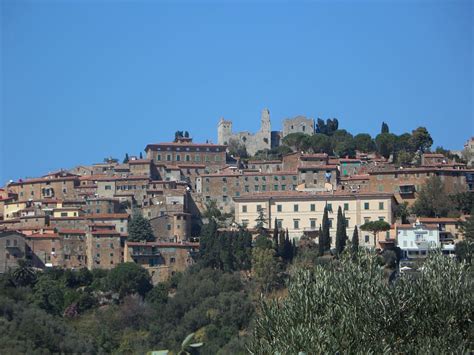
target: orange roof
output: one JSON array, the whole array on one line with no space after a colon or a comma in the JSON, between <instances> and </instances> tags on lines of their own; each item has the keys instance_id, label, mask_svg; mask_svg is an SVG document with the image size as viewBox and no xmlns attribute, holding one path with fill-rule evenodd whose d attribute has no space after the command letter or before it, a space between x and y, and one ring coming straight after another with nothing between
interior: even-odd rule
<instances>
[{"instance_id":1,"label":"orange roof","mask_svg":"<svg viewBox=\"0 0 474 355\"><path fill-rule=\"evenodd\" d=\"M94 230L96 231L92 231L91 234L96 235L120 235L120 233L115 230Z\"/></svg>"},{"instance_id":2,"label":"orange roof","mask_svg":"<svg viewBox=\"0 0 474 355\"><path fill-rule=\"evenodd\" d=\"M61 229L57 232L60 234L85 234L86 232L84 230L76 229Z\"/></svg>"},{"instance_id":3,"label":"orange roof","mask_svg":"<svg viewBox=\"0 0 474 355\"><path fill-rule=\"evenodd\" d=\"M226 145L222 145L209 143L201 143L203 144L195 143L185 143L173 142L169 142L167 143L163 143L149 144L145 147L145 151L152 148L164 147L168 146L183 147L196 147L194 148L201 147L208 147L221 148L225 149L227 147Z\"/></svg>"},{"instance_id":4,"label":"orange roof","mask_svg":"<svg viewBox=\"0 0 474 355\"><path fill-rule=\"evenodd\" d=\"M461 221L463 221L459 218L450 218L446 217L436 218L424 217L420 217L419 220L422 223L457 223Z\"/></svg>"},{"instance_id":5,"label":"orange roof","mask_svg":"<svg viewBox=\"0 0 474 355\"><path fill-rule=\"evenodd\" d=\"M41 233L43 234L39 233L37 234L25 235L26 238L58 238L58 234L54 233L49 234Z\"/></svg>"},{"instance_id":6,"label":"orange roof","mask_svg":"<svg viewBox=\"0 0 474 355\"><path fill-rule=\"evenodd\" d=\"M199 247L199 243L185 242L181 243L173 242L127 242L128 247L129 246L154 247Z\"/></svg>"},{"instance_id":7,"label":"orange roof","mask_svg":"<svg viewBox=\"0 0 474 355\"><path fill-rule=\"evenodd\" d=\"M129 160L128 163L131 164L151 164L152 160L150 159L136 159L134 160Z\"/></svg>"},{"instance_id":8,"label":"orange roof","mask_svg":"<svg viewBox=\"0 0 474 355\"><path fill-rule=\"evenodd\" d=\"M125 213L110 213L112 214L104 213L101 213L97 214L89 214L85 216L85 218L90 219L125 219L129 217L129 214Z\"/></svg>"}]
</instances>

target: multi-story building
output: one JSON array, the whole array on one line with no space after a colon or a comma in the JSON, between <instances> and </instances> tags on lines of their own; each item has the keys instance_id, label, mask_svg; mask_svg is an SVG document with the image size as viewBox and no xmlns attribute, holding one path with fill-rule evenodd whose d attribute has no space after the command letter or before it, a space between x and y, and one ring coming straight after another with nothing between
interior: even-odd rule
<instances>
[{"instance_id":1,"label":"multi-story building","mask_svg":"<svg viewBox=\"0 0 474 355\"><path fill-rule=\"evenodd\" d=\"M17 267L19 260L25 260L27 251L27 246L24 235L16 231L9 231L0 231L0 274L4 273L8 271Z\"/></svg>"},{"instance_id":2,"label":"multi-story building","mask_svg":"<svg viewBox=\"0 0 474 355\"><path fill-rule=\"evenodd\" d=\"M76 191L75 187L79 186L80 184L79 176L68 173L64 171L59 171L61 172L52 173L39 178L20 180L16 182L12 182L7 185L7 188L18 195L18 199L21 201L49 198L67 199L76 197Z\"/></svg>"},{"instance_id":3,"label":"multi-story building","mask_svg":"<svg viewBox=\"0 0 474 355\"><path fill-rule=\"evenodd\" d=\"M234 205L232 198L250 194L254 194L263 193L271 191L285 191L296 190L298 183L298 176L297 172L285 171L281 171L273 173L264 173L252 171L235 172L211 174L206 174L196 180L196 192L202 196L204 202L212 200L216 201L219 208L226 212L232 212Z\"/></svg>"},{"instance_id":4,"label":"multi-story building","mask_svg":"<svg viewBox=\"0 0 474 355\"><path fill-rule=\"evenodd\" d=\"M154 284L165 281L177 272L182 272L188 267L194 263L193 255L198 251L199 243L192 243L188 242L178 243L152 242L126 242L124 252L124 262L136 262L148 270L151 276Z\"/></svg>"},{"instance_id":5,"label":"multi-story building","mask_svg":"<svg viewBox=\"0 0 474 355\"><path fill-rule=\"evenodd\" d=\"M397 245L402 251L404 259L412 259L425 258L429 252L442 247L444 253L454 253L454 245L441 245L439 231L436 226L423 224L418 221L412 225L402 225L396 226L396 237Z\"/></svg>"},{"instance_id":6,"label":"multi-story building","mask_svg":"<svg viewBox=\"0 0 474 355\"><path fill-rule=\"evenodd\" d=\"M123 261L123 254L122 239L120 234L113 225L111 226L107 225L93 224L87 233L87 245L86 249L87 253L87 266L90 270L95 268L110 269Z\"/></svg>"},{"instance_id":7,"label":"multi-story building","mask_svg":"<svg viewBox=\"0 0 474 355\"><path fill-rule=\"evenodd\" d=\"M330 232L332 237L332 242L334 246L337 221L337 211L340 206L345 214L348 236L352 235L355 226L359 226L370 221L383 220L390 224L394 221L393 213L396 202L392 193L348 193L344 192L322 193L313 193L290 191L286 192L253 194L234 198L235 204L235 217L236 223L250 227L255 227L260 214L263 213L267 222L265 227L270 229L274 227L275 219L279 228L287 229L291 238L299 238L305 234L311 234L318 231L323 219L324 208L327 207L329 211ZM378 243L370 233L359 231L360 245L374 248ZM385 239L385 234L378 236Z\"/></svg>"},{"instance_id":8,"label":"multi-story building","mask_svg":"<svg viewBox=\"0 0 474 355\"><path fill-rule=\"evenodd\" d=\"M200 166L204 164L209 172L213 172L225 166L226 162L226 145L220 144L211 144L207 143L203 144L195 144L188 140L184 141L179 138L176 142L153 144L148 144L145 148L147 158L153 161L155 165L164 164L174 166L178 166L183 164L190 165L196 165Z\"/></svg>"}]
</instances>

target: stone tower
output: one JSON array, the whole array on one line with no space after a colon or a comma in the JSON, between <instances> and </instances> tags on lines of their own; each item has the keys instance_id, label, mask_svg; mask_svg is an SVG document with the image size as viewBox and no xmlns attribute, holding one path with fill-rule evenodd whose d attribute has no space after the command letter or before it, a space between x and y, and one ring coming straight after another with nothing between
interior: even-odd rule
<instances>
[{"instance_id":1,"label":"stone tower","mask_svg":"<svg viewBox=\"0 0 474 355\"><path fill-rule=\"evenodd\" d=\"M269 110L266 108L261 111L261 127L259 131L256 136L256 150L271 149L271 129L270 114Z\"/></svg>"},{"instance_id":2,"label":"stone tower","mask_svg":"<svg viewBox=\"0 0 474 355\"><path fill-rule=\"evenodd\" d=\"M230 121L226 120L222 117L218 123L218 144L224 145L228 144L232 134L232 121Z\"/></svg>"}]
</instances>

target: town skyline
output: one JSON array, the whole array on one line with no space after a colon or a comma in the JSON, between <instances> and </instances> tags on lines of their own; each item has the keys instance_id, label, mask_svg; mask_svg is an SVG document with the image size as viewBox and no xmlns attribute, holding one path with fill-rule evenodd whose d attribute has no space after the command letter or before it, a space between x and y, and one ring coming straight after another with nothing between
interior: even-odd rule
<instances>
[{"instance_id":1,"label":"town skyline","mask_svg":"<svg viewBox=\"0 0 474 355\"><path fill-rule=\"evenodd\" d=\"M2 18L2 113L0 177L2 183L10 179L40 175L59 168L99 161L107 154L120 158L126 151L139 153L147 143L167 141L176 130L189 130L196 142L217 141L215 123L222 117L232 120L236 131L256 131L259 126L259 113L265 107L269 108L273 126L279 129L282 119L299 115L315 118L338 118L342 128L354 133L366 132L374 136L379 132L381 121L388 122L392 132L399 133L425 125L432 135L435 146L458 150L473 133L472 80L472 1L457 1L446 3L410 1L399 7L387 2L331 5L327 2L287 4L200 4L193 6L166 3L82 4L37 3L25 1L4 1L1 6ZM45 136L41 142L36 139L39 131Z\"/></svg>"}]
</instances>

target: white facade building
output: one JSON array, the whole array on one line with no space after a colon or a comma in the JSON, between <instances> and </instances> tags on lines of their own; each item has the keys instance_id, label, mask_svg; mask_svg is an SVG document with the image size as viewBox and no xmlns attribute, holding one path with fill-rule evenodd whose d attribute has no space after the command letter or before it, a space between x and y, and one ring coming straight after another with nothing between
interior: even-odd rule
<instances>
[{"instance_id":1,"label":"white facade building","mask_svg":"<svg viewBox=\"0 0 474 355\"><path fill-rule=\"evenodd\" d=\"M415 224L407 226L402 225L397 227L397 246L403 251L403 258L409 259L414 258L427 257L429 250L435 250L441 247L439 231L435 226L430 226L422 224L418 221Z\"/></svg>"}]
</instances>

